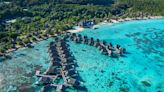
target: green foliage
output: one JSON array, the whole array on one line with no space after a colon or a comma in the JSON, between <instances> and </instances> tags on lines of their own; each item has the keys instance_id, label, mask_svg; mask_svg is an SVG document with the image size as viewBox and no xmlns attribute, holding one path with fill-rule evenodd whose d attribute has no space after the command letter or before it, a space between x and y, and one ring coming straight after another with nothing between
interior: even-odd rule
<instances>
[{"instance_id":1,"label":"green foliage","mask_svg":"<svg viewBox=\"0 0 164 92\"><path fill-rule=\"evenodd\" d=\"M154 15L164 15L164 1L162 0L117 0L117 3L118 5L122 4L126 5L125 4L129 6L130 8L131 9L127 12L130 14L130 13L134 15L138 13L139 12L141 12L145 14Z\"/></svg>"},{"instance_id":2,"label":"green foliage","mask_svg":"<svg viewBox=\"0 0 164 92\"><path fill-rule=\"evenodd\" d=\"M113 17L132 17L154 15L164 15L164 4L163 0L5 0L3 1L8 1L12 3L6 4L1 4L0 7L0 48L4 48L9 49L12 45L11 40L13 39L17 39L17 45L18 43L19 45L23 39L23 42L25 43L29 43L31 39L33 41L37 40L34 38L24 39L22 38L25 36L34 32L38 32L41 36L45 34L52 34L61 32L67 30L71 28L75 25L81 20L83 20L94 19L97 23L105 19L109 19ZM16 19L16 22L10 23L6 23L4 22L11 19ZM46 32L41 32L41 30L46 30Z\"/></svg>"},{"instance_id":3,"label":"green foliage","mask_svg":"<svg viewBox=\"0 0 164 92\"><path fill-rule=\"evenodd\" d=\"M5 53L6 49L2 48L0 48L0 52L3 53Z\"/></svg>"}]
</instances>

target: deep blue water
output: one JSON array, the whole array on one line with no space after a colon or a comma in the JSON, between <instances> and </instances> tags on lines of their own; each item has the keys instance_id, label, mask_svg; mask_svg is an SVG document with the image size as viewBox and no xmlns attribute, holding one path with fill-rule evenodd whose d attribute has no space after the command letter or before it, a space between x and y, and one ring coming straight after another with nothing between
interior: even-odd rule
<instances>
[{"instance_id":1,"label":"deep blue water","mask_svg":"<svg viewBox=\"0 0 164 92\"><path fill-rule=\"evenodd\" d=\"M102 40L106 40L107 42L111 42L114 44L119 44L123 47L126 48L127 52L124 57L115 58L111 58L107 56L100 54L96 48L82 44L76 44L73 42L69 42L70 48L74 55L76 59L76 61L79 66L77 69L79 71L81 78L85 81L84 84L87 88L89 92L149 92L164 92L164 73L163 75L164 67L164 19L159 19L155 20L147 20L133 21L125 22L117 24L102 24L98 25L98 29L95 30L91 29L84 29L84 31L79 33L91 37L98 38ZM48 67L48 63L49 63L48 59L47 47L52 40L50 39L37 43L34 48L19 49L11 54L11 59L4 60L0 62L0 92L7 92L7 90L10 92L17 90L21 91L27 89L28 92L33 92L40 89L33 84L36 82L35 70L40 70L44 71Z\"/></svg>"}]
</instances>

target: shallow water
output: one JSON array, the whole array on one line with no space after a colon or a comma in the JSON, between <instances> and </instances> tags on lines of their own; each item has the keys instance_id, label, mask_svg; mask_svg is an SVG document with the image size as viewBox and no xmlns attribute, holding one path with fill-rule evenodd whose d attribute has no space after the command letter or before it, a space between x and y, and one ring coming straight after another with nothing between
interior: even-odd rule
<instances>
[{"instance_id":1,"label":"shallow water","mask_svg":"<svg viewBox=\"0 0 164 92\"><path fill-rule=\"evenodd\" d=\"M80 34L86 35L90 37L98 38L102 40L106 40L107 42L111 42L114 44L119 44L123 47L126 48L127 52L124 57L115 58L111 58L107 56L100 54L96 48L82 44L76 44L73 42L69 42L70 48L74 55L79 66L77 69L79 71L81 78L85 81L84 84L87 88L89 92L149 92L164 92L164 73L163 75L164 67L164 19L159 19L157 20L149 20L135 21L125 22L117 24L107 24L99 25L99 28L95 30L90 29L86 29L82 32ZM37 78L34 75L36 70L40 70L44 71L48 66L48 56L47 49L48 43L53 40L51 39L37 43L34 48L28 49L21 49L15 52L11 53L11 58L0 62L0 92L7 92L7 90L10 92L16 92L13 90L18 90L22 92L22 90L27 90L24 92L33 92L38 89L34 84Z\"/></svg>"},{"instance_id":2,"label":"shallow water","mask_svg":"<svg viewBox=\"0 0 164 92\"><path fill-rule=\"evenodd\" d=\"M48 46L50 41L52 41L52 39L48 39L50 40L47 40L37 43L34 48L23 48L16 51L12 53L10 53L11 58L0 62L0 82L0 92L18 92L14 90L18 90L21 92L34 92L35 90L36 89L34 84L37 78L36 79L35 72L37 70L42 70L42 71L48 67L48 63L49 63L48 59L48 55L47 50L48 52L47 46Z\"/></svg>"}]
</instances>

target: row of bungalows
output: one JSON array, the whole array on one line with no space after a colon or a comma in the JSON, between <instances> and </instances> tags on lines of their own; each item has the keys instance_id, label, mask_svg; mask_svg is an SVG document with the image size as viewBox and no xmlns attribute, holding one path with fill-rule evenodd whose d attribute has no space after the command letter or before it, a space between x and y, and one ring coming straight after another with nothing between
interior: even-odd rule
<instances>
[{"instance_id":1,"label":"row of bungalows","mask_svg":"<svg viewBox=\"0 0 164 92\"><path fill-rule=\"evenodd\" d=\"M47 92L47 90L50 90L55 88L57 92L65 92L65 91L68 87L79 88L82 82L83 81L79 79L79 75L77 71L76 70L77 65L74 61L75 59L69 50L68 45L64 39L55 39L55 42L51 42L50 45L48 52L49 52L50 60L51 61L48 69L42 74L41 75L39 71L38 70L36 74L39 78L40 77L37 83L37 85L41 85L44 87L41 90L41 92Z\"/></svg>"},{"instance_id":2,"label":"row of bungalows","mask_svg":"<svg viewBox=\"0 0 164 92\"><path fill-rule=\"evenodd\" d=\"M69 38L71 39L69 40L76 42L77 43L81 43L85 44L98 48L102 54L103 54L113 57L123 56L123 55L126 51L126 49L121 47L121 46L117 44L118 45L113 46L112 42L111 44L110 42L108 45L106 41L100 41L100 39L95 39L92 37L90 38L86 36L82 36L81 34L76 34L74 33L70 34L70 33L65 35Z\"/></svg>"}]
</instances>

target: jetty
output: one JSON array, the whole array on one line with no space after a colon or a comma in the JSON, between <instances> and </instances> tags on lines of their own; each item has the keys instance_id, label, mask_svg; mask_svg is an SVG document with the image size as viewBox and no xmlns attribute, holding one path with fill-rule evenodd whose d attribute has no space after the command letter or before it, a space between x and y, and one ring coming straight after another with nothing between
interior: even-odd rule
<instances>
[{"instance_id":1,"label":"jetty","mask_svg":"<svg viewBox=\"0 0 164 92\"><path fill-rule=\"evenodd\" d=\"M52 90L56 90L58 92L65 92L66 89L70 87L73 87L79 90L78 88L80 87L80 88L84 87L83 89L87 89L83 86L81 85L83 80L78 79L80 78L80 77L77 70L76 72L76 67L77 67L76 63L73 61L75 60L74 57L70 51L68 47L70 46L66 43L66 39L64 38L57 38L53 41L55 42L51 42L49 47L48 50L50 60L48 69L43 73L42 72L42 75L40 71L36 71L36 76L39 78L37 82L36 81L36 85L41 86L43 86L41 90L41 92L46 92Z\"/></svg>"},{"instance_id":2,"label":"jetty","mask_svg":"<svg viewBox=\"0 0 164 92\"><path fill-rule=\"evenodd\" d=\"M113 45L112 43L108 43L105 41L100 41L100 39L95 39L92 37L90 38L86 36L82 36L81 34L69 33L67 33L63 35L65 36L60 36L55 38L53 42L51 42L48 49L49 57L50 63L49 61L49 66L46 71L41 74L41 72L40 71L36 71L36 76L39 78L37 82L36 81L36 85L41 86L43 86L41 90L41 92L46 92L51 90L55 90L58 92L65 92L66 89L72 87L78 89L82 89L86 91L87 90L83 85L82 87L83 81L80 77L77 70L76 71L77 64L73 61L75 61L75 58L70 51L69 46L67 43L67 41L73 41L77 43L78 44L86 44L90 46L96 47L102 54L112 57L116 57L121 56L126 52L125 48L123 48L119 45L118 44L114 46Z\"/></svg>"},{"instance_id":3,"label":"jetty","mask_svg":"<svg viewBox=\"0 0 164 92\"><path fill-rule=\"evenodd\" d=\"M111 57L115 57L124 56L124 55L126 51L126 49L117 44L118 45L113 46L113 45L112 43L108 43L108 45L106 41L100 41L100 39L95 39L92 37L90 38L86 36L82 36L81 34L70 33L66 33L68 34L64 34L69 38L69 40L76 42L77 44L81 44L79 43L83 44L87 44L87 45L95 47L99 49L100 53L101 53L105 55L107 55Z\"/></svg>"}]
</instances>

